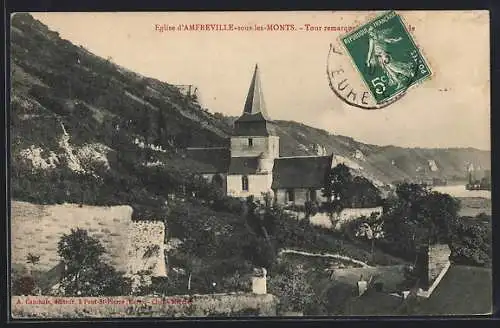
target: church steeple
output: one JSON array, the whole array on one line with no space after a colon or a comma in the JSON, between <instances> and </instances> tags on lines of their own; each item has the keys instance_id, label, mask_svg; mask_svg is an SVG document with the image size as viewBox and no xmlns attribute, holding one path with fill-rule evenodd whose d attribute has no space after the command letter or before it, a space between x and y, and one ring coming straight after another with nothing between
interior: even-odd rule
<instances>
[{"instance_id":1,"label":"church steeple","mask_svg":"<svg viewBox=\"0 0 500 328\"><path fill-rule=\"evenodd\" d=\"M271 120L268 115L263 95L258 65L256 64L244 106L243 113L235 122L235 127L234 134L243 136L248 135L259 136L276 135L274 127Z\"/></svg>"},{"instance_id":2,"label":"church steeple","mask_svg":"<svg viewBox=\"0 0 500 328\"><path fill-rule=\"evenodd\" d=\"M261 113L263 119L269 120L267 113L264 99L261 87L260 77L258 65L256 63L255 67L254 72L246 99L244 108L243 115L248 114L253 115Z\"/></svg>"}]
</instances>

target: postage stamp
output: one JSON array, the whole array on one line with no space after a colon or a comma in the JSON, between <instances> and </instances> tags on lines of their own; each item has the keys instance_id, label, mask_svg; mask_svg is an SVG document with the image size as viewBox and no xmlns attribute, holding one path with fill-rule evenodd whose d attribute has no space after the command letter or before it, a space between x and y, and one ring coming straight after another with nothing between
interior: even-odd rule
<instances>
[{"instance_id":1,"label":"postage stamp","mask_svg":"<svg viewBox=\"0 0 500 328\"><path fill-rule=\"evenodd\" d=\"M429 66L403 22L401 17L395 11L389 11L341 37L341 41L360 75L374 98L377 104L385 103L411 87L429 78L432 74Z\"/></svg>"}]
</instances>

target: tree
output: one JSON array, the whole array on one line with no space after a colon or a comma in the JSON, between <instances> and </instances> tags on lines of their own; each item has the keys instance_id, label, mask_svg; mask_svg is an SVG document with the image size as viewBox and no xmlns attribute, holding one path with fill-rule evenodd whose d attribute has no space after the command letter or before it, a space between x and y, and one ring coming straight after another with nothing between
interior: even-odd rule
<instances>
[{"instance_id":1,"label":"tree","mask_svg":"<svg viewBox=\"0 0 500 328\"><path fill-rule=\"evenodd\" d=\"M87 231L79 228L72 229L70 234L64 234L58 243L58 253L61 258L65 268L61 282L61 285L64 290L66 295L81 296L122 295L128 292L130 288L130 281L125 278L112 267L102 261L101 256L105 253L105 249L98 240L88 235Z\"/></svg>"},{"instance_id":2,"label":"tree","mask_svg":"<svg viewBox=\"0 0 500 328\"><path fill-rule=\"evenodd\" d=\"M31 253L28 253L27 258L26 256L27 263L31 265L33 267L37 265L40 261L40 256L37 256Z\"/></svg>"},{"instance_id":3,"label":"tree","mask_svg":"<svg viewBox=\"0 0 500 328\"><path fill-rule=\"evenodd\" d=\"M372 220L365 220L364 217L356 233L356 237L362 237L368 240L370 240L371 244L371 255L373 259L375 240L383 238L384 235L383 230L383 222L381 221L370 219Z\"/></svg>"},{"instance_id":4,"label":"tree","mask_svg":"<svg viewBox=\"0 0 500 328\"><path fill-rule=\"evenodd\" d=\"M275 215L271 212L270 201L266 201L265 204L261 204L260 201L255 201L253 196L249 196L247 199L247 210L245 214L245 219L249 226L258 236L262 237L267 245L257 245L257 247L265 258L274 257L270 254L275 254L275 248L271 239L270 231L274 231Z\"/></svg>"},{"instance_id":5,"label":"tree","mask_svg":"<svg viewBox=\"0 0 500 328\"><path fill-rule=\"evenodd\" d=\"M436 243L449 242L450 230L450 225L457 216L460 205L458 200L449 195L436 192L431 192L428 187L416 184L408 183L404 183L397 186L396 191L396 197L386 203L385 212L382 218L384 222L384 232L386 232L387 239L392 245L393 250L406 254L405 258L414 257L419 246L431 243Z\"/></svg>"},{"instance_id":6,"label":"tree","mask_svg":"<svg viewBox=\"0 0 500 328\"><path fill-rule=\"evenodd\" d=\"M338 213L347 206L348 202L349 187L353 180L352 174L349 169L345 164L341 163L327 172L325 179L324 186L322 190L323 196L327 199L326 206L327 213L330 213L330 220L332 220L332 225L336 226L334 221L333 223L333 214Z\"/></svg>"},{"instance_id":7,"label":"tree","mask_svg":"<svg viewBox=\"0 0 500 328\"><path fill-rule=\"evenodd\" d=\"M451 226L451 259L453 263L467 265L480 266L491 267L492 240L491 231L491 222L481 222L476 219L464 218L460 218L455 220Z\"/></svg>"},{"instance_id":8,"label":"tree","mask_svg":"<svg viewBox=\"0 0 500 328\"><path fill-rule=\"evenodd\" d=\"M269 282L269 292L278 297L280 302L280 312L294 311L292 312L303 312L312 304L316 301L316 292L305 277L306 271L302 266L293 267L288 265L283 268L283 270L271 275Z\"/></svg>"},{"instance_id":9,"label":"tree","mask_svg":"<svg viewBox=\"0 0 500 328\"><path fill-rule=\"evenodd\" d=\"M361 176L355 176L352 181L347 187L348 201L349 206L357 208L362 207L372 207L379 206L382 200L380 190L375 186L367 179Z\"/></svg>"}]
</instances>

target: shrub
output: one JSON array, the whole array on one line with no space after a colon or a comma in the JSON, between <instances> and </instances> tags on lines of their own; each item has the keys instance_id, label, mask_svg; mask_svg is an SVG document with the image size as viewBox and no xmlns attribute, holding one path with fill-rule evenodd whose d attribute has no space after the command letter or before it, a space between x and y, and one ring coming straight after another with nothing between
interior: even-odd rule
<instances>
[{"instance_id":1,"label":"shrub","mask_svg":"<svg viewBox=\"0 0 500 328\"><path fill-rule=\"evenodd\" d=\"M313 288L305 277L305 270L300 266L294 267L286 265L277 272L272 272L269 279L269 292L279 298L278 312L286 312L290 311L297 312L304 312L305 309L315 302L316 294Z\"/></svg>"},{"instance_id":2,"label":"shrub","mask_svg":"<svg viewBox=\"0 0 500 328\"><path fill-rule=\"evenodd\" d=\"M319 206L318 202L306 201L304 205L305 205L305 212L307 217L316 215L317 214L319 210Z\"/></svg>"},{"instance_id":3,"label":"shrub","mask_svg":"<svg viewBox=\"0 0 500 328\"><path fill-rule=\"evenodd\" d=\"M102 261L101 256L105 253L105 249L98 240L88 235L87 230L79 229L72 229L70 234L63 235L58 243L58 253L66 267L62 276L61 284L66 296L108 296L125 295L131 292L131 281L118 272L111 266Z\"/></svg>"},{"instance_id":4,"label":"shrub","mask_svg":"<svg viewBox=\"0 0 500 328\"><path fill-rule=\"evenodd\" d=\"M13 295L33 295L36 287L36 283L33 277L29 275L23 275L25 276L16 277L12 277L12 289L11 291Z\"/></svg>"}]
</instances>

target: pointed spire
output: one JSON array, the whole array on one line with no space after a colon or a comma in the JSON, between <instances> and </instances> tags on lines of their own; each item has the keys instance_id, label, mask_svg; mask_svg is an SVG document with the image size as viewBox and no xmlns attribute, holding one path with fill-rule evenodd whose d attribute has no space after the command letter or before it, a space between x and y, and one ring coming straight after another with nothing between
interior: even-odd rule
<instances>
[{"instance_id":1,"label":"pointed spire","mask_svg":"<svg viewBox=\"0 0 500 328\"><path fill-rule=\"evenodd\" d=\"M255 67L254 72L249 89L244 108L243 115L248 114L252 115L256 114L261 113L264 119L268 120L268 117L263 96L261 88L261 84L260 79L258 66L256 63Z\"/></svg>"}]
</instances>

